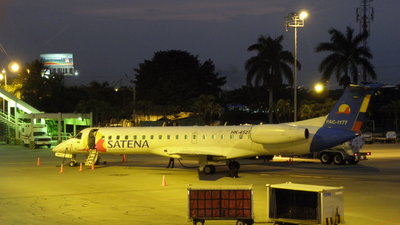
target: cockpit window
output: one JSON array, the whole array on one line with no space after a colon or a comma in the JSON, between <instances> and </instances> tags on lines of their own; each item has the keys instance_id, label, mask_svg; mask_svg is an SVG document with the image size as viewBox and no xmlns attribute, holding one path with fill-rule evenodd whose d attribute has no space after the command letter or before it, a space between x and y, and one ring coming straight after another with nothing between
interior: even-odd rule
<instances>
[{"instance_id":1,"label":"cockpit window","mask_svg":"<svg viewBox=\"0 0 400 225\"><path fill-rule=\"evenodd\" d=\"M74 137L77 139L81 139L82 137L82 133L80 132Z\"/></svg>"}]
</instances>

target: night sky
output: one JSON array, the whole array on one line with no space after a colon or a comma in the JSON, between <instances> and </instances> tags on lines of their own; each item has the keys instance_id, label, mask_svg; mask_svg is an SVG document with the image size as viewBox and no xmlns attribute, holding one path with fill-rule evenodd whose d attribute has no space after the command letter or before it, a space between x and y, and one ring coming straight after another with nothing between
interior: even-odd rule
<instances>
[{"instance_id":1,"label":"night sky","mask_svg":"<svg viewBox=\"0 0 400 225\"><path fill-rule=\"evenodd\" d=\"M344 32L347 25L359 31L359 25L356 19L356 8L360 6L360 0L218 0L139 0L71 0L67 1L51 0L0 0L0 41L9 56L0 53L0 63L4 65L9 59L17 59L25 63L39 58L40 53L73 53L75 66L81 74L74 82L85 84L91 81L108 81L112 84L128 84L125 73L133 80L133 69L146 59L151 59L155 51L176 49L187 51L194 55L198 55L201 61L211 59L216 65L217 71L229 79L225 88L237 88L245 84L244 62L254 54L247 51L247 47L255 42L258 37L262 34L274 37L284 33L284 48L293 52L293 29L285 32L284 17L290 12L306 9L311 13L304 27L299 30L298 48L299 60L304 68L298 73L299 84L308 87L320 78L318 67L321 60L327 54L314 52L318 43L330 41L328 31L332 27ZM374 19L371 25L371 34L369 45L374 56L372 61L378 74L378 81L389 83L399 83L400 60L398 58L400 50L400 32L398 26L398 17L400 6L400 0L374 0L371 4L374 9ZM336 78L331 78L331 86L336 85Z\"/></svg>"}]
</instances>

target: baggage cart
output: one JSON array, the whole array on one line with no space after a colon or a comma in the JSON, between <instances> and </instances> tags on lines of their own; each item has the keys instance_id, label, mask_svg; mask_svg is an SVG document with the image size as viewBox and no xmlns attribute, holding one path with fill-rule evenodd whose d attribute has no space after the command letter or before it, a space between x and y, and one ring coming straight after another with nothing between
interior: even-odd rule
<instances>
[{"instance_id":1,"label":"baggage cart","mask_svg":"<svg viewBox=\"0 0 400 225\"><path fill-rule=\"evenodd\" d=\"M254 223L253 204L253 190L252 186L244 186L221 186L217 187L211 186L188 186L188 218L192 221L194 225L203 225L206 220L237 220L236 225L250 225Z\"/></svg>"}]
</instances>

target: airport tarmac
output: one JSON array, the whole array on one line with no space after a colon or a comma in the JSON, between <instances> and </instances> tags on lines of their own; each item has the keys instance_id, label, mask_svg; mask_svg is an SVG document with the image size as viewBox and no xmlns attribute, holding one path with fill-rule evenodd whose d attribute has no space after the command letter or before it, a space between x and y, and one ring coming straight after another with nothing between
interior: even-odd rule
<instances>
[{"instance_id":1,"label":"airport tarmac","mask_svg":"<svg viewBox=\"0 0 400 225\"><path fill-rule=\"evenodd\" d=\"M41 225L52 224L94 224L98 225L107 224L162 224L187 225L192 224L187 218L187 188L189 184L214 186L223 185L254 185L254 206L255 224L266 224L268 207L265 184L275 184L287 182L344 187L345 206L345 224L358 225L385 225L400 224L400 144L374 144L365 146L364 151L372 151L372 157L355 165L323 165L317 160L294 159L293 163L288 163L286 158L277 158L270 162L251 160L240 161L242 165L239 174L239 178L229 178L226 166L218 166L216 174L209 176L202 175L197 172L197 163L192 161L182 161L184 167L175 160L175 168L165 168L168 163L168 158L145 155L127 155L127 162L122 163L120 156L107 155L103 157L107 164L98 166L93 170L89 167L79 171L79 167L64 167L64 171L60 174L62 159L54 157L52 152L48 149L31 150L22 146L0 145L0 224L8 225L35 224ZM235 224L235 221L210 221L204 224ZM167 186L162 186L163 175ZM85 157L81 156L78 160L83 161ZM40 167L36 164L40 157Z\"/></svg>"}]
</instances>

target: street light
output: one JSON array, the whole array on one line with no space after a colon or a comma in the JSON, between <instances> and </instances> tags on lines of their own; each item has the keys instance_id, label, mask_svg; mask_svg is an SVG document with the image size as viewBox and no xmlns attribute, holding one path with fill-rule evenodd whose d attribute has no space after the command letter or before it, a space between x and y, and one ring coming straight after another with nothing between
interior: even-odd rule
<instances>
[{"instance_id":1,"label":"street light","mask_svg":"<svg viewBox=\"0 0 400 225\"><path fill-rule=\"evenodd\" d=\"M320 82L319 82L315 84L314 87L314 91L318 94L322 93L324 90L325 89L323 84Z\"/></svg>"},{"instance_id":2,"label":"street light","mask_svg":"<svg viewBox=\"0 0 400 225\"><path fill-rule=\"evenodd\" d=\"M287 32L289 27L294 28L294 78L293 82L294 96L294 121L297 121L297 28L300 27L304 27L304 22L305 20L308 16L308 12L304 11L299 12L301 13L290 12L285 18L285 27Z\"/></svg>"},{"instance_id":3,"label":"street light","mask_svg":"<svg viewBox=\"0 0 400 225\"><path fill-rule=\"evenodd\" d=\"M5 83L5 87L7 87L7 79L6 70L3 68L0 75L0 80L3 80L4 78Z\"/></svg>"},{"instance_id":4,"label":"street light","mask_svg":"<svg viewBox=\"0 0 400 225\"><path fill-rule=\"evenodd\" d=\"M11 62L9 65L9 70L14 73L18 72L20 70L20 66L19 63L15 62Z\"/></svg>"}]
</instances>

